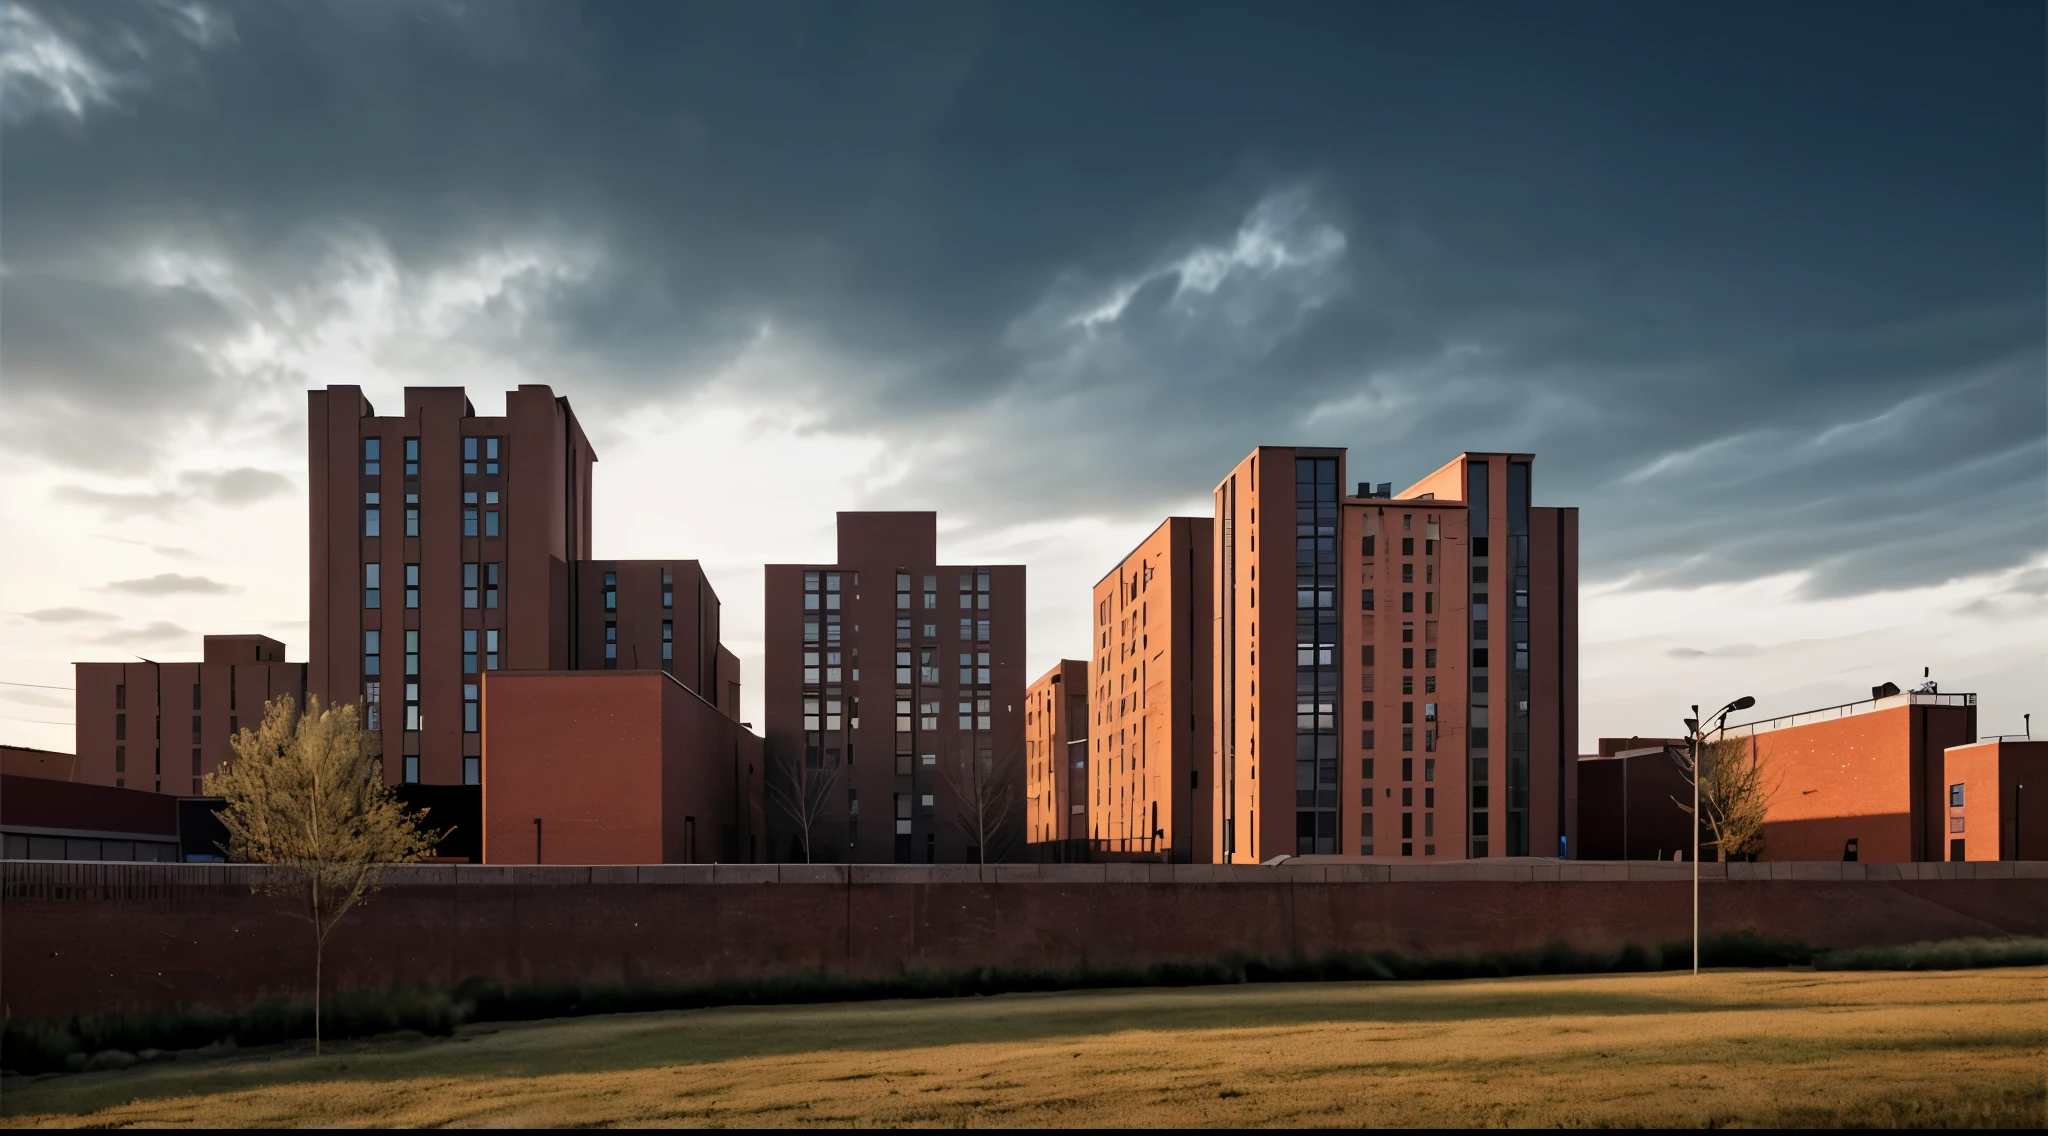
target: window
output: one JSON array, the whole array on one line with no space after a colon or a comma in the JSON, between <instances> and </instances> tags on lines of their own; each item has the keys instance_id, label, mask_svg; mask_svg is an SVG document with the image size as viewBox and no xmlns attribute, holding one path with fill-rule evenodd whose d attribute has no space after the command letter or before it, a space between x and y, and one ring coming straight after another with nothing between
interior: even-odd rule
<instances>
[{"instance_id":1,"label":"window","mask_svg":"<svg viewBox=\"0 0 2048 1136\"><path fill-rule=\"evenodd\" d=\"M983 619L977 621L976 628L976 635L977 641L986 642L990 640L990 620Z\"/></svg>"},{"instance_id":2,"label":"window","mask_svg":"<svg viewBox=\"0 0 2048 1136\"><path fill-rule=\"evenodd\" d=\"M1402 733L1402 751L1407 752L1413 750L1413 736L1414 732L1412 728L1403 728Z\"/></svg>"},{"instance_id":3,"label":"window","mask_svg":"<svg viewBox=\"0 0 2048 1136\"><path fill-rule=\"evenodd\" d=\"M464 683L463 688L463 733L480 733L479 711L480 707L479 700L480 685L476 683Z\"/></svg>"},{"instance_id":4,"label":"window","mask_svg":"<svg viewBox=\"0 0 2048 1136\"><path fill-rule=\"evenodd\" d=\"M405 607L409 609L416 609L420 607L420 566L416 564L408 564L404 566L405 582Z\"/></svg>"},{"instance_id":5,"label":"window","mask_svg":"<svg viewBox=\"0 0 2048 1136\"><path fill-rule=\"evenodd\" d=\"M1401 719L1404 724L1411 724L1414 720L1414 703L1407 700L1402 703Z\"/></svg>"},{"instance_id":6,"label":"window","mask_svg":"<svg viewBox=\"0 0 2048 1136\"><path fill-rule=\"evenodd\" d=\"M1365 758L1361 760L1361 778L1364 780L1370 780L1374 779L1374 759L1370 758Z\"/></svg>"},{"instance_id":7,"label":"window","mask_svg":"<svg viewBox=\"0 0 2048 1136\"><path fill-rule=\"evenodd\" d=\"M405 658L404 663L404 729L413 731L420 730L419 687L419 631L407 629L404 633Z\"/></svg>"},{"instance_id":8,"label":"window","mask_svg":"<svg viewBox=\"0 0 2048 1136\"><path fill-rule=\"evenodd\" d=\"M605 625L604 669L617 669L618 632L616 622L608 621Z\"/></svg>"},{"instance_id":9,"label":"window","mask_svg":"<svg viewBox=\"0 0 2048 1136\"><path fill-rule=\"evenodd\" d=\"M501 564L497 562L488 562L484 565L485 575L485 588L484 605L486 609L496 609L499 605L499 591Z\"/></svg>"},{"instance_id":10,"label":"window","mask_svg":"<svg viewBox=\"0 0 2048 1136\"><path fill-rule=\"evenodd\" d=\"M972 641L973 633L973 620L969 618L960 619L959 637L962 642Z\"/></svg>"},{"instance_id":11,"label":"window","mask_svg":"<svg viewBox=\"0 0 2048 1136\"><path fill-rule=\"evenodd\" d=\"M906 686L911 683L911 652L907 650L900 650L896 652L895 664L895 681L897 685Z\"/></svg>"},{"instance_id":12,"label":"window","mask_svg":"<svg viewBox=\"0 0 2048 1136\"><path fill-rule=\"evenodd\" d=\"M463 606L467 609L479 608L481 570L479 563L464 563L463 568Z\"/></svg>"},{"instance_id":13,"label":"window","mask_svg":"<svg viewBox=\"0 0 2048 1136\"><path fill-rule=\"evenodd\" d=\"M409 784L418 784L420 777L420 758L416 755L406 755L403 760L403 780Z\"/></svg>"},{"instance_id":14,"label":"window","mask_svg":"<svg viewBox=\"0 0 2048 1136\"><path fill-rule=\"evenodd\" d=\"M920 652L920 671L919 682L926 685L936 685L939 681L939 668L937 664L937 652L929 650Z\"/></svg>"},{"instance_id":15,"label":"window","mask_svg":"<svg viewBox=\"0 0 2048 1136\"><path fill-rule=\"evenodd\" d=\"M1375 555L1375 535L1368 534L1363 537L1362 554L1367 557L1371 557Z\"/></svg>"},{"instance_id":16,"label":"window","mask_svg":"<svg viewBox=\"0 0 2048 1136\"><path fill-rule=\"evenodd\" d=\"M1361 592L1361 610L1366 611L1370 611L1374 610L1374 589L1363 589Z\"/></svg>"},{"instance_id":17,"label":"window","mask_svg":"<svg viewBox=\"0 0 2048 1136\"><path fill-rule=\"evenodd\" d=\"M1403 563L1401 567L1401 579L1403 583L1413 583L1413 563Z\"/></svg>"},{"instance_id":18,"label":"window","mask_svg":"<svg viewBox=\"0 0 2048 1136\"><path fill-rule=\"evenodd\" d=\"M484 535L487 539L500 537L499 510L491 509L484 512Z\"/></svg>"},{"instance_id":19,"label":"window","mask_svg":"<svg viewBox=\"0 0 2048 1136\"><path fill-rule=\"evenodd\" d=\"M672 620L662 620L662 636L661 657L664 664L664 670L673 660L673 647L674 629Z\"/></svg>"},{"instance_id":20,"label":"window","mask_svg":"<svg viewBox=\"0 0 2048 1136\"><path fill-rule=\"evenodd\" d=\"M419 449L420 438L415 437L403 439L404 462L404 474L409 477L418 475Z\"/></svg>"},{"instance_id":21,"label":"window","mask_svg":"<svg viewBox=\"0 0 2048 1136\"><path fill-rule=\"evenodd\" d=\"M485 634L485 670L491 670L499 669L501 631L497 629L486 629Z\"/></svg>"},{"instance_id":22,"label":"window","mask_svg":"<svg viewBox=\"0 0 2048 1136\"><path fill-rule=\"evenodd\" d=\"M990 656L988 652L981 652L977 654L976 673L976 684L985 686L990 684Z\"/></svg>"},{"instance_id":23,"label":"window","mask_svg":"<svg viewBox=\"0 0 2048 1136\"><path fill-rule=\"evenodd\" d=\"M1402 540L1402 556L1412 556L1414 553L1414 538L1405 536Z\"/></svg>"},{"instance_id":24,"label":"window","mask_svg":"<svg viewBox=\"0 0 2048 1136\"><path fill-rule=\"evenodd\" d=\"M364 633L364 661L363 672L365 676L374 678L380 674L380 631L367 629Z\"/></svg>"},{"instance_id":25,"label":"window","mask_svg":"<svg viewBox=\"0 0 2048 1136\"><path fill-rule=\"evenodd\" d=\"M1405 590L1402 594L1402 603L1401 610L1405 613L1413 612L1414 608L1414 594Z\"/></svg>"},{"instance_id":26,"label":"window","mask_svg":"<svg viewBox=\"0 0 2048 1136\"><path fill-rule=\"evenodd\" d=\"M473 474L478 473L479 445L480 439L476 437L464 437L463 442L463 474Z\"/></svg>"},{"instance_id":27,"label":"window","mask_svg":"<svg viewBox=\"0 0 2048 1136\"><path fill-rule=\"evenodd\" d=\"M1965 784L1954 784L1949 787L1949 804L1951 808L1965 808Z\"/></svg>"},{"instance_id":28,"label":"window","mask_svg":"<svg viewBox=\"0 0 2048 1136\"><path fill-rule=\"evenodd\" d=\"M485 467L484 471L486 475L497 475L500 471L500 445L501 439L497 437L488 437L484 439L485 460Z\"/></svg>"},{"instance_id":29,"label":"window","mask_svg":"<svg viewBox=\"0 0 2048 1136\"><path fill-rule=\"evenodd\" d=\"M1425 668L1432 669L1437 668L1437 648L1425 648ZM1434 692L1435 676L1430 674L1426 679L1430 691Z\"/></svg>"},{"instance_id":30,"label":"window","mask_svg":"<svg viewBox=\"0 0 2048 1136\"><path fill-rule=\"evenodd\" d=\"M465 675L473 675L478 672L479 654L479 640L480 632L476 629L463 629L462 634L462 645L463 655L462 670Z\"/></svg>"},{"instance_id":31,"label":"window","mask_svg":"<svg viewBox=\"0 0 2048 1136\"><path fill-rule=\"evenodd\" d=\"M1364 729L1361 733L1361 748L1367 750L1371 750L1375 748L1375 731L1372 729Z\"/></svg>"},{"instance_id":32,"label":"window","mask_svg":"<svg viewBox=\"0 0 2048 1136\"><path fill-rule=\"evenodd\" d=\"M381 564L374 562L363 565L364 581L364 608L369 609L380 609L381 586Z\"/></svg>"},{"instance_id":33,"label":"window","mask_svg":"<svg viewBox=\"0 0 2048 1136\"><path fill-rule=\"evenodd\" d=\"M375 492L365 492L364 497L364 522L363 535L367 537L376 537L380 535L380 494Z\"/></svg>"},{"instance_id":34,"label":"window","mask_svg":"<svg viewBox=\"0 0 2048 1136\"><path fill-rule=\"evenodd\" d=\"M125 684L117 684L115 691L115 708L118 710L125 710Z\"/></svg>"},{"instance_id":35,"label":"window","mask_svg":"<svg viewBox=\"0 0 2048 1136\"><path fill-rule=\"evenodd\" d=\"M961 701L958 705L959 728L963 730L971 730L973 726L974 704L970 701Z\"/></svg>"},{"instance_id":36,"label":"window","mask_svg":"<svg viewBox=\"0 0 2048 1136\"><path fill-rule=\"evenodd\" d=\"M919 729L927 731L936 731L938 727L938 718L941 711L941 704L937 701L921 701L919 705Z\"/></svg>"},{"instance_id":37,"label":"window","mask_svg":"<svg viewBox=\"0 0 2048 1136\"><path fill-rule=\"evenodd\" d=\"M603 598L604 610L609 613L617 611L617 578L615 572L605 572L603 578Z\"/></svg>"},{"instance_id":38,"label":"window","mask_svg":"<svg viewBox=\"0 0 2048 1136\"><path fill-rule=\"evenodd\" d=\"M819 653L815 651L804 652L804 662L803 683L810 685L816 685L820 683Z\"/></svg>"},{"instance_id":39,"label":"window","mask_svg":"<svg viewBox=\"0 0 2048 1136\"><path fill-rule=\"evenodd\" d=\"M473 493L466 493L463 514L463 526L462 535L466 537L476 537L479 532L478 510L475 505L477 495Z\"/></svg>"},{"instance_id":40,"label":"window","mask_svg":"<svg viewBox=\"0 0 2048 1136\"><path fill-rule=\"evenodd\" d=\"M673 578L671 570L664 569L662 575L662 608L667 609L673 609Z\"/></svg>"},{"instance_id":41,"label":"window","mask_svg":"<svg viewBox=\"0 0 2048 1136\"><path fill-rule=\"evenodd\" d=\"M480 785L480 773L481 757L465 757L463 761L464 767L464 784L471 786Z\"/></svg>"},{"instance_id":42,"label":"window","mask_svg":"<svg viewBox=\"0 0 2048 1136\"><path fill-rule=\"evenodd\" d=\"M378 476L380 471L381 439L374 437L363 439L363 475L368 476Z\"/></svg>"},{"instance_id":43,"label":"window","mask_svg":"<svg viewBox=\"0 0 2048 1136\"><path fill-rule=\"evenodd\" d=\"M1361 704L1361 721L1374 721L1374 703L1371 701L1363 701Z\"/></svg>"},{"instance_id":44,"label":"window","mask_svg":"<svg viewBox=\"0 0 2048 1136\"><path fill-rule=\"evenodd\" d=\"M1433 602L1434 592L1424 592L1424 614L1434 614L1434 609Z\"/></svg>"},{"instance_id":45,"label":"window","mask_svg":"<svg viewBox=\"0 0 2048 1136\"><path fill-rule=\"evenodd\" d=\"M1412 669L1414 665L1414 648L1403 648L1402 649L1402 665L1404 669Z\"/></svg>"},{"instance_id":46,"label":"window","mask_svg":"<svg viewBox=\"0 0 2048 1136\"><path fill-rule=\"evenodd\" d=\"M1368 811L1360 813L1360 854L1367 856L1373 855L1373 814Z\"/></svg>"}]
</instances>

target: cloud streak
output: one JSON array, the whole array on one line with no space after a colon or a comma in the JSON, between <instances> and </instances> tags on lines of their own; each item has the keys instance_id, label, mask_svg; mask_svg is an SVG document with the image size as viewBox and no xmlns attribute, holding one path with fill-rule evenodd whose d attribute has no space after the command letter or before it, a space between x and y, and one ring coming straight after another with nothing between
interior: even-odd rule
<instances>
[{"instance_id":1,"label":"cloud streak","mask_svg":"<svg viewBox=\"0 0 2048 1136\"><path fill-rule=\"evenodd\" d=\"M243 589L238 585L233 585L198 576L189 576L173 573L161 573L151 577L114 581L103 586L102 591L154 597L181 595L220 595L240 593Z\"/></svg>"}]
</instances>

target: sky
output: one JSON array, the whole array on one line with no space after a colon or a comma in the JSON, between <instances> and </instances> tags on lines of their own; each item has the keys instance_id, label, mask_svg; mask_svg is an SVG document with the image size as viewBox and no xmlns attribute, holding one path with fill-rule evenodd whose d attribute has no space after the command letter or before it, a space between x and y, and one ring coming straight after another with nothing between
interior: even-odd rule
<instances>
[{"instance_id":1,"label":"sky","mask_svg":"<svg viewBox=\"0 0 2048 1136\"><path fill-rule=\"evenodd\" d=\"M1755 695L1762 716L1856 700L1884 680L1979 692L1983 733L2014 733L2048 706L2048 34L2040 4L1148 3L631 3L0 0L0 684L0 741L70 750L70 662L197 659L201 633L270 633L306 656L306 389L349 382L395 413L406 385L464 385L485 415L518 383L545 382L570 399L596 448L596 555L703 559L758 722L762 563L830 560L837 509L937 509L945 561L1028 564L1030 671L1085 652L1090 586L1165 515L1206 512L1213 484L1255 444L1346 445L1352 479L1408 484L1464 449L1536 453L1534 503L1582 510L1581 738L1671 732L1687 705Z\"/></svg>"}]
</instances>

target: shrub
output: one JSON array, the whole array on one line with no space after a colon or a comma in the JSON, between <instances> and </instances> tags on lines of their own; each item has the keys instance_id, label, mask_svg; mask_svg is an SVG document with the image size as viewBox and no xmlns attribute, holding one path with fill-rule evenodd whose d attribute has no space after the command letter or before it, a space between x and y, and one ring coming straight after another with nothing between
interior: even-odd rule
<instances>
[{"instance_id":1,"label":"shrub","mask_svg":"<svg viewBox=\"0 0 2048 1136\"><path fill-rule=\"evenodd\" d=\"M1974 938L1968 939L1843 949L1822 952L1813 959L1818 970L1913 970L1966 969L1991 967L2048 965L2048 938L2019 938L2000 940Z\"/></svg>"}]
</instances>

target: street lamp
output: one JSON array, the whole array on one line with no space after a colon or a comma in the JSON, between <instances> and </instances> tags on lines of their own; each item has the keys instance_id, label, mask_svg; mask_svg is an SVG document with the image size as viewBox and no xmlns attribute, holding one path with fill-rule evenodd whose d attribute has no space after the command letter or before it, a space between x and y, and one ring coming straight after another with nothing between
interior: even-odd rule
<instances>
[{"instance_id":1,"label":"street lamp","mask_svg":"<svg viewBox=\"0 0 2048 1136\"><path fill-rule=\"evenodd\" d=\"M1700 728L1697 703L1691 707L1694 717L1686 719L1691 751L1691 770L1693 786L1692 904L1693 973L1696 978L1700 970L1700 872L1699 865L1702 750L1706 735ZM1713 733L1718 734L1726 729L1726 717L1729 713L1754 707L1755 699L1750 696L1743 696L1724 706L1711 717L1719 721Z\"/></svg>"}]
</instances>

